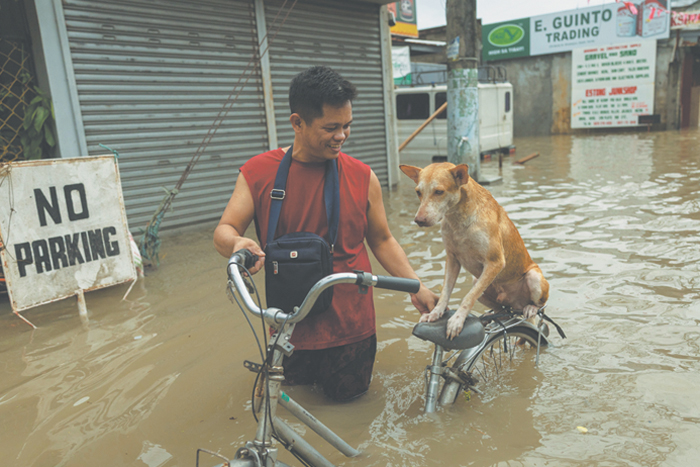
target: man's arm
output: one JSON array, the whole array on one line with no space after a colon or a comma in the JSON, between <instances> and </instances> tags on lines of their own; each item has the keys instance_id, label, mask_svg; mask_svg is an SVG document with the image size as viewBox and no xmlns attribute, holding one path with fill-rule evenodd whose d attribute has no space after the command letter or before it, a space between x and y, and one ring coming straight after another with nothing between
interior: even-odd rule
<instances>
[{"instance_id":1,"label":"man's arm","mask_svg":"<svg viewBox=\"0 0 700 467\"><path fill-rule=\"evenodd\" d=\"M367 242L374 255L380 263L392 276L418 279L404 251L391 233L388 224L384 207L380 182L373 171L371 171L369 190L369 204L367 216L368 224ZM422 313L428 313L433 309L439 297L422 284L418 293L411 295L412 304Z\"/></svg>"},{"instance_id":2,"label":"man's arm","mask_svg":"<svg viewBox=\"0 0 700 467\"><path fill-rule=\"evenodd\" d=\"M255 213L253 198L246 180L241 172L237 179L234 191L226 207L219 223L214 233L214 246L222 256L229 258L234 252L244 248L248 249L255 255L259 256L259 261L249 270L253 274L262 268L265 254L257 243L253 240L242 236L252 221Z\"/></svg>"}]
</instances>

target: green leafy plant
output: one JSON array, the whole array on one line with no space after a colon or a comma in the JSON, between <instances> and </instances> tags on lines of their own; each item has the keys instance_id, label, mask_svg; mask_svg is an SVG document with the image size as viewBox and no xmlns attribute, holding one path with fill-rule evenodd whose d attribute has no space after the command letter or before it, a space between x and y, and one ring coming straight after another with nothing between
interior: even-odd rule
<instances>
[{"instance_id":1,"label":"green leafy plant","mask_svg":"<svg viewBox=\"0 0 700 467\"><path fill-rule=\"evenodd\" d=\"M47 156L51 148L55 147L56 143L53 127L53 123L55 118L53 106L50 98L38 87L33 87L37 94L30 102L25 111L24 121L22 126L21 143L23 147L25 159L40 159L46 154Z\"/></svg>"}]
</instances>

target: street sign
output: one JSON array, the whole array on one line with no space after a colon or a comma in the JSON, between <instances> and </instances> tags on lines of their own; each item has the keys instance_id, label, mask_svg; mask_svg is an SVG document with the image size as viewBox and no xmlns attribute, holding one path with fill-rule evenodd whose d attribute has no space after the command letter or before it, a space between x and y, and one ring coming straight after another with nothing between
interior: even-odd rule
<instances>
[{"instance_id":1,"label":"street sign","mask_svg":"<svg viewBox=\"0 0 700 467\"><path fill-rule=\"evenodd\" d=\"M137 279L133 261L119 175L115 157L107 156L16 162L3 166L0 171L0 236L3 246L0 252L11 304L15 313L77 294Z\"/></svg>"}]
</instances>

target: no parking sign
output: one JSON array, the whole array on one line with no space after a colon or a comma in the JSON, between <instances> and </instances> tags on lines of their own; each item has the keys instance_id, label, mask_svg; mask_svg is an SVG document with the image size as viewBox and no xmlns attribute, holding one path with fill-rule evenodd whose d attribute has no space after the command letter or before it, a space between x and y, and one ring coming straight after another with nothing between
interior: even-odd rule
<instances>
[{"instance_id":1,"label":"no parking sign","mask_svg":"<svg viewBox=\"0 0 700 467\"><path fill-rule=\"evenodd\" d=\"M136 279L118 170L114 156L99 156L11 163L0 168L0 238L3 246L0 251L11 303L15 313L29 308L88 291Z\"/></svg>"}]
</instances>

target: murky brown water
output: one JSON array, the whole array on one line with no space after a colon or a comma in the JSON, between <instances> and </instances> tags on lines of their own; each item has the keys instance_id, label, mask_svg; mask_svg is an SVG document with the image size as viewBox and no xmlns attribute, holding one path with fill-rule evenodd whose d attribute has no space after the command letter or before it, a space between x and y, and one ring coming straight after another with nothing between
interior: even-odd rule
<instances>
[{"instance_id":1,"label":"murky brown water","mask_svg":"<svg viewBox=\"0 0 700 467\"><path fill-rule=\"evenodd\" d=\"M547 312L564 327L569 339L558 339L541 357L539 368L523 364L494 401L463 400L434 419L423 416L423 370L431 355L431 347L409 335L417 316L407 298L397 293L377 293L379 351L370 393L353 403L331 404L311 388L292 388L289 393L352 444L366 452L362 459L347 460L319 441L317 447L339 466L376 466L549 465L562 466L695 466L700 436L700 198L700 131L517 139L518 154L504 162L503 184L489 188L509 213L553 288ZM255 434L249 401L253 375L242 368L243 359L257 360L257 349L245 320L224 295L225 260L214 253L211 229L164 239L162 267L135 287L127 302L120 301L126 286L87 294L90 325L81 325L73 299L25 313L40 328L34 332L12 315L5 300L0 305L0 466L193 466L197 446L232 457L238 446ZM417 205L411 181L404 179L398 190L384 195L393 232L428 285L439 292L445 258L437 229L421 230L411 223ZM542 154L522 167L511 166L510 161L536 151ZM465 293L464 277L454 295L457 303ZM485 174L497 171L495 162L483 165ZM286 452L281 459L297 465ZM311 442L319 438L306 429Z\"/></svg>"}]
</instances>

